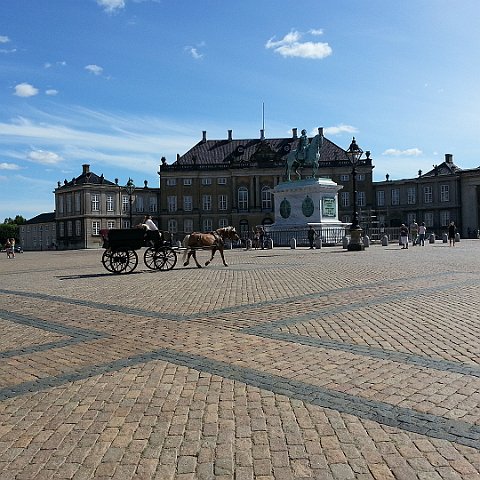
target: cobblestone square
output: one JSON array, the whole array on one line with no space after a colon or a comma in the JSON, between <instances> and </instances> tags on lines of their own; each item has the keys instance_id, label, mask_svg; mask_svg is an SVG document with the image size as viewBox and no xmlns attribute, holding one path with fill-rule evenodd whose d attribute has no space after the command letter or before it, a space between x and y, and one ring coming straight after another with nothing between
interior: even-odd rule
<instances>
[{"instance_id":1,"label":"cobblestone square","mask_svg":"<svg viewBox=\"0 0 480 480\"><path fill-rule=\"evenodd\" d=\"M440 242L402 250L396 245L373 245L362 252L348 252L340 247L226 251L227 269L217 257L207 268L182 267L181 257L173 271L152 272L140 263L134 273L123 275L110 274L101 265L102 250L26 252L13 259L0 258L0 480L67 479L247 480L328 479L480 479L480 240L463 240L452 247ZM200 252L200 260L206 261L208 252Z\"/></svg>"}]
</instances>

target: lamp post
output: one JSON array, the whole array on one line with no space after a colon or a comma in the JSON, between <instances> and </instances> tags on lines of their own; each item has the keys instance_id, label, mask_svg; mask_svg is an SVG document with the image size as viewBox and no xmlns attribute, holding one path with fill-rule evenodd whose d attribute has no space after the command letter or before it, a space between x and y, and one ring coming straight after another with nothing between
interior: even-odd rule
<instances>
[{"instance_id":1,"label":"lamp post","mask_svg":"<svg viewBox=\"0 0 480 480\"><path fill-rule=\"evenodd\" d=\"M358 146L354 136L347 152L346 153L349 160L352 166L353 194L353 215L352 224L350 228L350 241L347 247L347 250L352 251L359 251L364 250L364 246L361 240L362 233L362 229L359 224L357 208L357 199L356 176L356 168L364 151Z\"/></svg>"},{"instance_id":2,"label":"lamp post","mask_svg":"<svg viewBox=\"0 0 480 480\"><path fill-rule=\"evenodd\" d=\"M130 177L125 187L126 191L129 196L129 214L130 228L132 228L132 196L135 190L135 186L132 179Z\"/></svg>"}]
</instances>

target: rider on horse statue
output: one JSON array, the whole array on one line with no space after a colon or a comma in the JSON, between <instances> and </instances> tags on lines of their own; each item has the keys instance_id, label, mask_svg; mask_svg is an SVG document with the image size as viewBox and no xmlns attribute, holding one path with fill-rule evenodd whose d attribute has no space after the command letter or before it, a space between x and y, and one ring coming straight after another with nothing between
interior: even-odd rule
<instances>
[{"instance_id":1,"label":"rider on horse statue","mask_svg":"<svg viewBox=\"0 0 480 480\"><path fill-rule=\"evenodd\" d=\"M301 136L299 140L298 146L296 150L296 154L295 157L297 161L303 164L306 158L306 151L309 145L309 141L307 136L307 132L304 128L301 132Z\"/></svg>"}]
</instances>

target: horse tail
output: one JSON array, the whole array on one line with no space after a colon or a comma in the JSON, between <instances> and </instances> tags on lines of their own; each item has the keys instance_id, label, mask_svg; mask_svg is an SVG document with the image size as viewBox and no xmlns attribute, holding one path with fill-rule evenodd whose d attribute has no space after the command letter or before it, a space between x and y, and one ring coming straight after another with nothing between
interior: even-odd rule
<instances>
[{"instance_id":1,"label":"horse tail","mask_svg":"<svg viewBox=\"0 0 480 480\"><path fill-rule=\"evenodd\" d=\"M188 246L190 235L186 235L183 240L182 243L182 247L185 248L183 256L183 263L184 261L185 263L188 252Z\"/></svg>"}]
</instances>

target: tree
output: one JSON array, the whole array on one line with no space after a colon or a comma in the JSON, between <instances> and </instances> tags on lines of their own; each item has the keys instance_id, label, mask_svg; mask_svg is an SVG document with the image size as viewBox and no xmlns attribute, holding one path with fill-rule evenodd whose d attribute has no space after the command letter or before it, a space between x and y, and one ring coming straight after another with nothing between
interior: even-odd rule
<instances>
[{"instance_id":1,"label":"tree","mask_svg":"<svg viewBox=\"0 0 480 480\"><path fill-rule=\"evenodd\" d=\"M18 242L19 238L19 228L17 224L13 223L3 223L5 224L0 224L0 242L3 246L8 238L15 238Z\"/></svg>"}]
</instances>

